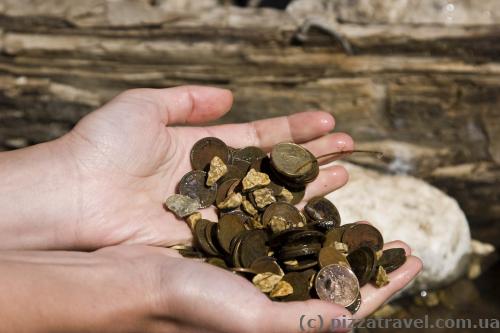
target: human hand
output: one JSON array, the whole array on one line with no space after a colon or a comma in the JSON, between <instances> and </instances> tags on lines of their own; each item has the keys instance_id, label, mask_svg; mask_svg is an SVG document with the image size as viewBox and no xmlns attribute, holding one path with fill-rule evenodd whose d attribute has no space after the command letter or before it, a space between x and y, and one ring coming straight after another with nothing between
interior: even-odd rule
<instances>
[{"instance_id":1,"label":"human hand","mask_svg":"<svg viewBox=\"0 0 500 333\"><path fill-rule=\"evenodd\" d=\"M190 242L192 235L186 224L164 209L161 203L174 192L179 179L190 170L189 153L194 143L202 137L216 136L235 148L253 145L268 149L278 142L291 141L301 143L316 155L339 150L350 150L353 146L352 139L344 133L327 134L334 127L334 120L330 114L323 112L309 112L243 124L238 124L202 127L177 127L173 125L192 125L217 119L230 109L232 102L232 94L226 90L204 87L187 86L169 89L138 89L125 92L98 110L83 118L70 133L50 145L54 158L62 164L66 175L57 200L51 202L53 212L50 216L50 228L57 231L58 238L47 248L81 249L93 249L116 244L142 244L164 246ZM309 185L304 201L313 196L325 194L343 185L347 180L346 171L339 165L321 171L316 181ZM42 214L37 211L36 221L39 226ZM58 213L53 205L60 205Z\"/></svg>"},{"instance_id":2,"label":"human hand","mask_svg":"<svg viewBox=\"0 0 500 333\"><path fill-rule=\"evenodd\" d=\"M163 332L211 332L252 333L256 332L277 333L301 332L300 319L301 315L314 316L321 315L326 323L340 317L349 326L352 318L344 308L334 304L318 300L284 303L272 302L249 282L243 278L221 269L195 260L182 258L174 250L157 247L121 245L102 249L92 253L74 252L56 252L8 251L0 252L0 317L2 324L0 332ZM362 304L354 319L359 319L374 311L394 293L408 283L420 271L421 263L417 258L409 256L405 264L397 270L389 274L391 283L379 289L367 285L362 288ZM401 242L391 242L386 247L403 247L409 255L409 248ZM321 331L332 332L327 323Z\"/></svg>"}]
</instances>

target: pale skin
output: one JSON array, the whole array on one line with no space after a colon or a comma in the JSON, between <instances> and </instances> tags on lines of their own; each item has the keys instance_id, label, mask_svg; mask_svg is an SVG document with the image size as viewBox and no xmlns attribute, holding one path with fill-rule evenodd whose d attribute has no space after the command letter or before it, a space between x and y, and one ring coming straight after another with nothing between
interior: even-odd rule
<instances>
[{"instance_id":1,"label":"pale skin","mask_svg":"<svg viewBox=\"0 0 500 333\"><path fill-rule=\"evenodd\" d=\"M329 113L315 111L250 123L201 127L193 126L219 118L231 108L232 94L226 90L205 87L187 86L167 89L138 89L123 93L101 108L82 119L70 133L57 140L20 150L0 154L0 187L4 194L0 198L0 266L0 332L296 332L300 332L299 319L302 314L320 314L329 319L351 315L339 306L318 300L286 303L271 302L243 278L209 265L180 257L177 252L166 247L177 244L189 244L193 238L186 223L163 209L162 201L174 192L177 181L190 169L189 150L199 138L215 135L234 148L255 145L267 149L278 142L294 141L302 144L316 155L353 148L352 138L342 133L330 133L335 122ZM404 247L409 257L404 266L390 274L391 284L379 289L366 285L362 290L363 303L355 318L361 318L371 313L416 276L421 268L420 259L411 256L409 247L401 242L391 242L385 247ZM341 166L333 166L322 170L318 178L307 189L305 201L313 196L326 194L345 184L348 176ZM213 217L214 211L203 211L204 216ZM76 252L89 249L95 252Z\"/></svg>"}]
</instances>

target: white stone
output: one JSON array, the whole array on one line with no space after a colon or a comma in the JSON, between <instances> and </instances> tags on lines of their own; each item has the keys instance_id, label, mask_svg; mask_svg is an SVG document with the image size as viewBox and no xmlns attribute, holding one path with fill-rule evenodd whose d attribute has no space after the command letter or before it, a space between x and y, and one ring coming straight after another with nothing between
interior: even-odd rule
<instances>
[{"instance_id":1,"label":"white stone","mask_svg":"<svg viewBox=\"0 0 500 333\"><path fill-rule=\"evenodd\" d=\"M362 168L346 162L337 162L345 167L349 172L350 178L348 183L342 188L326 196L338 207L342 220L342 224L363 220L369 221L382 232L385 241L402 240L412 247L413 254L421 258L424 264L424 269L411 286L405 290L411 293L421 289L434 288L446 284L460 276L465 272L471 247L471 239L468 224L465 216L455 200L436 188L423 181L410 176L402 175L388 175Z\"/></svg>"}]
</instances>

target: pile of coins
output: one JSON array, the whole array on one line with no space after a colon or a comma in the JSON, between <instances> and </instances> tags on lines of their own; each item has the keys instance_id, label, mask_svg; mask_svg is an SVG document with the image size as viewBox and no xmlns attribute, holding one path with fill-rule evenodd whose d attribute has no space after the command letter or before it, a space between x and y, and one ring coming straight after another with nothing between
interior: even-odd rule
<instances>
[{"instance_id":1,"label":"pile of coins","mask_svg":"<svg viewBox=\"0 0 500 333\"><path fill-rule=\"evenodd\" d=\"M203 258L206 262L246 277L258 288L274 301L297 301L318 298L344 306L353 313L359 309L361 302L360 287L370 282L379 287L390 283L387 274L404 264L406 257L404 249L399 248L382 251L384 238L376 228L368 224L354 223L342 225L340 215L333 203L322 197L315 197L309 200L302 211L293 206L302 201L307 184L315 180L319 173L318 159L302 146L292 143L282 143L275 145L269 155L257 147L231 148L218 138L208 137L200 140L193 146L190 156L193 169L179 181L178 192L166 199L165 206L179 217L186 219L194 234L195 247L177 246L178 251L186 257ZM203 219L199 210L213 205L217 206L218 222Z\"/></svg>"}]
</instances>

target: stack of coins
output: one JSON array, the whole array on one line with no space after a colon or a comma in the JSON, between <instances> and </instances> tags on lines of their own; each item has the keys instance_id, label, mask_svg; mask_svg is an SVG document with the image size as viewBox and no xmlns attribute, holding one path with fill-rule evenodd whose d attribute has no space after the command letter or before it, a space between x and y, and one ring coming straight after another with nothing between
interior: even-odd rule
<instances>
[{"instance_id":1,"label":"stack of coins","mask_svg":"<svg viewBox=\"0 0 500 333\"><path fill-rule=\"evenodd\" d=\"M302 211L293 206L302 201L307 184L315 180L319 173L319 165L316 157L303 147L293 143L282 143L275 145L269 155L257 147L231 148L218 138L208 137L200 140L193 146L190 157L193 170L187 173L179 182L178 193L167 198L164 206L179 217L186 219L194 234L194 246L175 246L184 257L202 258L208 263L244 276L271 299L277 301L296 301L318 298L344 306L354 314L361 305L360 287L370 282L379 287L389 283L387 274L403 265L406 259L405 250L400 248L383 251L383 238L379 231L371 225L355 223L342 225L340 214L333 203L322 197L315 197L309 200ZM198 209L217 206L218 222L204 219Z\"/></svg>"}]
</instances>

